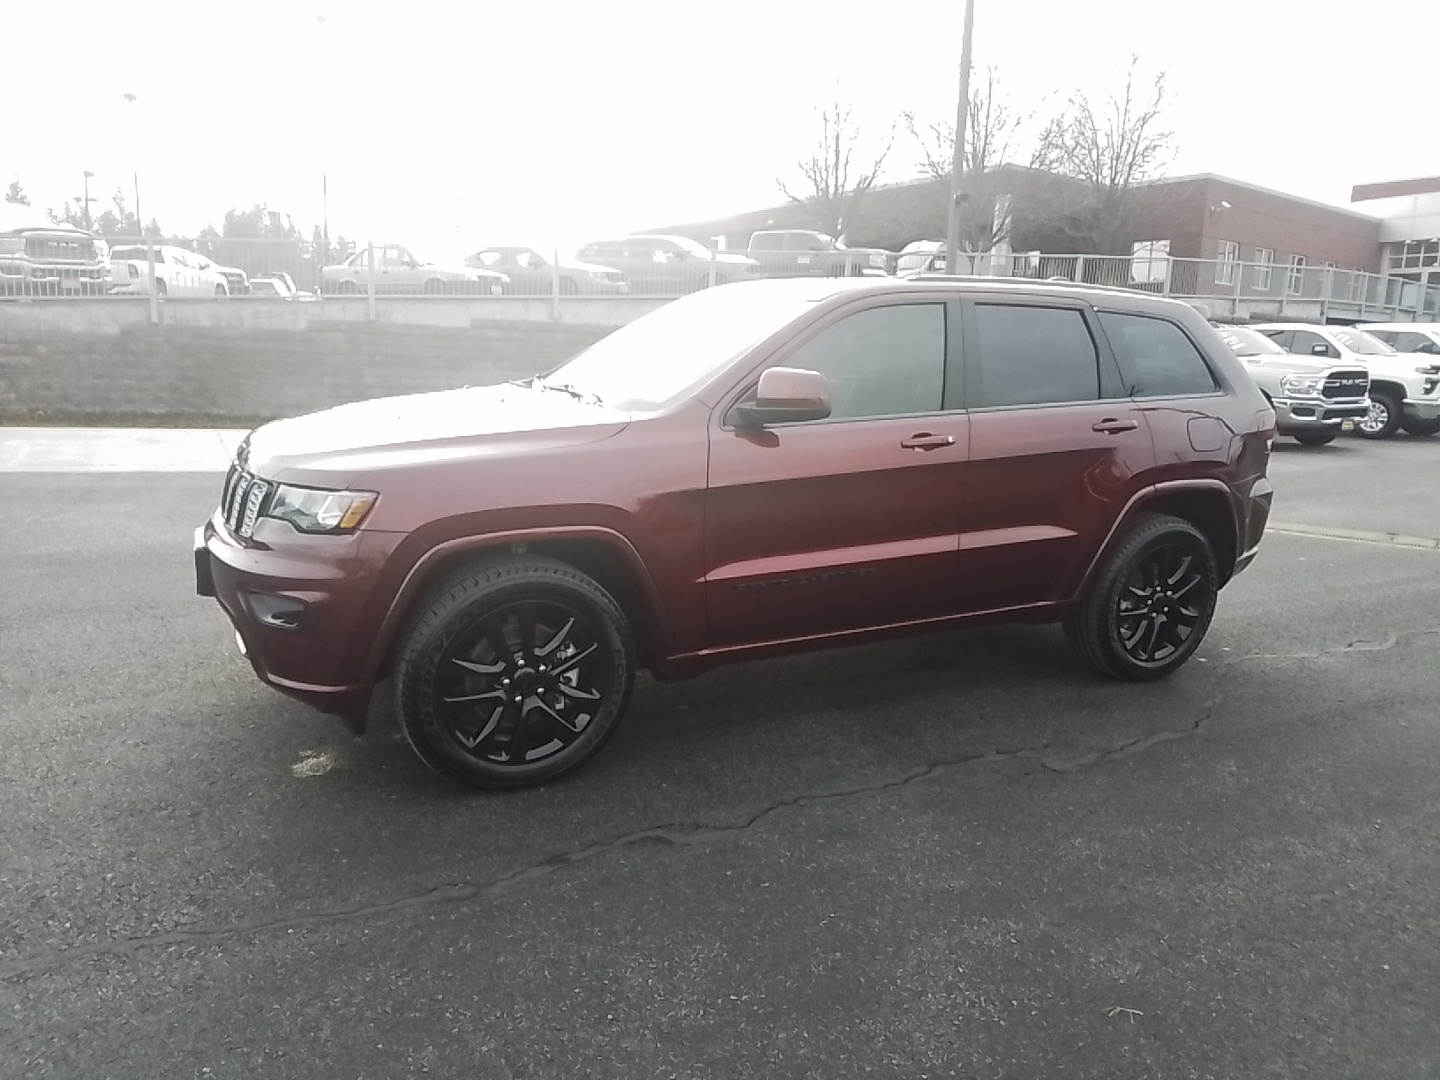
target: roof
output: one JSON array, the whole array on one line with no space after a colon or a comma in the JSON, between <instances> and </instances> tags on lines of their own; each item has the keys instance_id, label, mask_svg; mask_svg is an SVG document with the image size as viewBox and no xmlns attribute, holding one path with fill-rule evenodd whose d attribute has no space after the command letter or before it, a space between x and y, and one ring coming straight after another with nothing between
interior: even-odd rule
<instances>
[{"instance_id":1,"label":"roof","mask_svg":"<svg viewBox=\"0 0 1440 1080\"><path fill-rule=\"evenodd\" d=\"M1352 188L1351 201L1356 202L1386 198L1440 192L1440 177L1430 177L1357 185Z\"/></svg>"},{"instance_id":2,"label":"roof","mask_svg":"<svg viewBox=\"0 0 1440 1080\"><path fill-rule=\"evenodd\" d=\"M1298 203L1367 222L1376 223L1382 220L1377 216L1315 200L1214 173L1198 173L1157 179L1136 186L1142 188L1149 188L1172 184L1202 181L1212 181Z\"/></svg>"}]
</instances>

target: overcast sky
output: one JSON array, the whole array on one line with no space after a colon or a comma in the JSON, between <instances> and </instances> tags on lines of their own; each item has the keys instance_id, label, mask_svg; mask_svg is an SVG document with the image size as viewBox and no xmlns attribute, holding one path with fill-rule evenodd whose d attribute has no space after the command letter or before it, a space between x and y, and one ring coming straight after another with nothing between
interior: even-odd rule
<instances>
[{"instance_id":1,"label":"overcast sky","mask_svg":"<svg viewBox=\"0 0 1440 1080\"><path fill-rule=\"evenodd\" d=\"M138 170L143 214L186 234L258 202L291 214L305 230L322 218L322 176L328 176L330 233L409 244L424 258L449 258L491 242L563 246L666 223L706 218L779 203L777 178L795 179L795 162L817 138L817 107L839 98L880 144L905 109L925 120L954 120L963 5L962 0L667 2L322 2L22 4L3 0L5 116L0 146L0 188L17 177L40 208L80 195L83 170L92 170L91 193L105 197ZM1440 174L1433 55L1440 40L1440 0L1391 0L1370 6L1310 0L1066 0L976 0L975 70L993 66L1013 106L1042 118L1078 87L1097 100L1120 88L1132 53L1146 78L1166 71L1171 92L1166 124L1176 135L1170 173L1214 172L1343 206L1354 183ZM919 151L900 128L883 178L914 177Z\"/></svg>"}]
</instances>

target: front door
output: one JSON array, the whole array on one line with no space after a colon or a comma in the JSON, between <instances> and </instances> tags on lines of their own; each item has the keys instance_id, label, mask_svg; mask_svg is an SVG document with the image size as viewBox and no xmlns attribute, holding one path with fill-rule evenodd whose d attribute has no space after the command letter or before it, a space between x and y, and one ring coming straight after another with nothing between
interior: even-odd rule
<instances>
[{"instance_id":1,"label":"front door","mask_svg":"<svg viewBox=\"0 0 1440 1080\"><path fill-rule=\"evenodd\" d=\"M961 600L969 611L1013 609L1065 600L1137 485L1135 478L1154 463L1153 443L1144 412L1128 396L1089 305L1060 302L1020 302L998 299L966 303L966 398L971 414L971 449L959 559Z\"/></svg>"},{"instance_id":2,"label":"front door","mask_svg":"<svg viewBox=\"0 0 1440 1080\"><path fill-rule=\"evenodd\" d=\"M962 475L968 447L968 420L963 410L946 408L947 355L959 338L958 307L942 303L871 304L820 324L800 345L773 360L774 365L818 370L828 378L834 402L830 419L744 430L720 416L712 428L705 553L710 647L714 648L925 619L949 613L953 605Z\"/></svg>"}]
</instances>

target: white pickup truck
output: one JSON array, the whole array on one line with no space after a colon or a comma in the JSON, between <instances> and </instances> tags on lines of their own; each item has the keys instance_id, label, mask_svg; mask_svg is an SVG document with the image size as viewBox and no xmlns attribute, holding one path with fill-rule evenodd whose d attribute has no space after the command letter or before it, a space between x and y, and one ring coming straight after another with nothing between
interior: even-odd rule
<instances>
[{"instance_id":1,"label":"white pickup truck","mask_svg":"<svg viewBox=\"0 0 1440 1080\"><path fill-rule=\"evenodd\" d=\"M1320 359L1329 359L1366 368L1370 377L1368 415L1357 423L1357 433L1366 438L1379 439L1390 438L1400 427L1413 436L1432 435L1440 429L1440 358L1428 354L1399 352L1369 333L1353 327L1316 324L1271 323L1254 325L1288 352Z\"/></svg>"},{"instance_id":2,"label":"white pickup truck","mask_svg":"<svg viewBox=\"0 0 1440 1080\"><path fill-rule=\"evenodd\" d=\"M1276 412L1278 434L1293 437L1304 446L1325 445L1369 415L1369 372L1361 365L1338 365L1327 358L1299 356L1287 352L1267 335L1252 327L1214 324L1219 336L1237 356Z\"/></svg>"}]
</instances>

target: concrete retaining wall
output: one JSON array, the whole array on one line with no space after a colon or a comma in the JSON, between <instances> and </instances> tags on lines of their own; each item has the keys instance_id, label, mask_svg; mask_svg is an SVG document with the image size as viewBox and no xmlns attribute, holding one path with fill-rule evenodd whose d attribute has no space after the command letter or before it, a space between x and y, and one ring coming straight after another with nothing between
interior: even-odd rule
<instances>
[{"instance_id":1,"label":"concrete retaining wall","mask_svg":"<svg viewBox=\"0 0 1440 1080\"><path fill-rule=\"evenodd\" d=\"M434 326L311 318L309 308L335 313L333 304L172 303L162 326L149 325L145 306L104 301L0 304L0 421L129 423L248 423L372 397L500 382L547 370L610 332L612 326L486 319L461 326ZM199 326L180 318L193 313Z\"/></svg>"}]
</instances>

